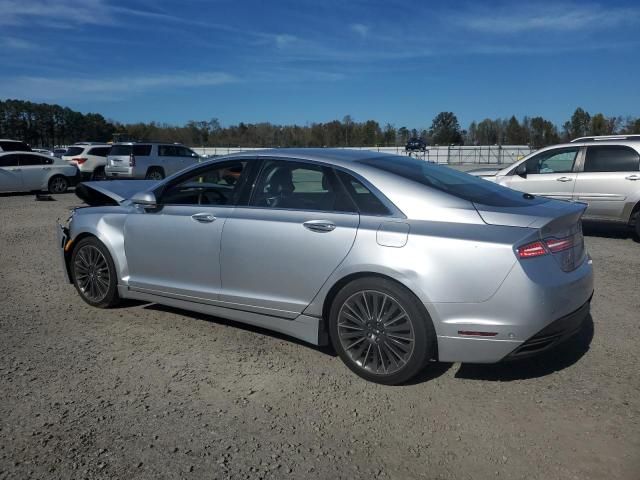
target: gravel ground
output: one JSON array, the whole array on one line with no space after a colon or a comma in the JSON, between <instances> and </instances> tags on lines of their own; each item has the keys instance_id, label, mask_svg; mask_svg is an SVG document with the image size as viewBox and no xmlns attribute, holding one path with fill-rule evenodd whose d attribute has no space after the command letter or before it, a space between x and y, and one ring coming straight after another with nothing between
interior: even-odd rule
<instances>
[{"instance_id":1,"label":"gravel ground","mask_svg":"<svg viewBox=\"0 0 640 480\"><path fill-rule=\"evenodd\" d=\"M71 193L49 202L35 202L32 195L0 195L0 478L335 478L377 478L640 479L640 245L623 233L589 228L586 240L597 274L591 322L563 351L523 363L506 365L434 364L410 386L386 387L368 383L353 375L330 350L316 348L269 332L202 315L137 302L109 311L90 308L62 278L55 239L54 222L79 200Z\"/></svg>"}]
</instances>

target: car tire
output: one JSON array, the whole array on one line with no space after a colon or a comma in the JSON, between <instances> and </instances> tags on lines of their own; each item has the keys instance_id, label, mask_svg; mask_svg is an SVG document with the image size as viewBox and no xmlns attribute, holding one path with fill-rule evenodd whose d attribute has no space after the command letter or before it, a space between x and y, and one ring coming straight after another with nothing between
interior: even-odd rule
<instances>
[{"instance_id":1,"label":"car tire","mask_svg":"<svg viewBox=\"0 0 640 480\"><path fill-rule=\"evenodd\" d=\"M639 242L640 240L640 211L637 211L635 215L635 230L636 238Z\"/></svg>"},{"instance_id":2,"label":"car tire","mask_svg":"<svg viewBox=\"0 0 640 480\"><path fill-rule=\"evenodd\" d=\"M67 178L62 175L55 175L49 180L48 185L48 191L53 194L61 194L66 192L69 186L69 182Z\"/></svg>"},{"instance_id":3,"label":"car tire","mask_svg":"<svg viewBox=\"0 0 640 480\"><path fill-rule=\"evenodd\" d=\"M106 180L106 176L105 172L104 167L97 167L93 172L91 178L92 181L99 181Z\"/></svg>"},{"instance_id":4,"label":"car tire","mask_svg":"<svg viewBox=\"0 0 640 480\"><path fill-rule=\"evenodd\" d=\"M159 181L164 179L165 178L164 171L160 168L150 168L147 172L145 176L145 179L150 180L154 180Z\"/></svg>"},{"instance_id":5,"label":"car tire","mask_svg":"<svg viewBox=\"0 0 640 480\"><path fill-rule=\"evenodd\" d=\"M333 347L349 369L366 380L387 385L395 385L405 383L421 371L435 355L437 340L432 322L423 304L414 294L401 285L391 280L377 277L364 277L356 280L348 284L339 291L332 302L329 318L330 337Z\"/></svg>"},{"instance_id":6,"label":"car tire","mask_svg":"<svg viewBox=\"0 0 640 480\"><path fill-rule=\"evenodd\" d=\"M78 242L73 251L70 261L70 269L74 285L83 300L90 305L99 308L109 308L117 305L120 300L117 289L117 275L114 263L108 249L96 237L86 237Z\"/></svg>"}]
</instances>

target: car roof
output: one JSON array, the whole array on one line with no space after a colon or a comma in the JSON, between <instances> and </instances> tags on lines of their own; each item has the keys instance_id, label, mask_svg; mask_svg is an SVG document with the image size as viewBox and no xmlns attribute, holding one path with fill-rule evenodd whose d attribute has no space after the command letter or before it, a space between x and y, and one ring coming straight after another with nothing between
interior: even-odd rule
<instances>
[{"instance_id":1,"label":"car roof","mask_svg":"<svg viewBox=\"0 0 640 480\"><path fill-rule=\"evenodd\" d=\"M45 154L35 151L1 151L0 149L0 156L4 156L12 154L24 154L40 156L49 159L53 158L49 155Z\"/></svg>"},{"instance_id":2,"label":"car roof","mask_svg":"<svg viewBox=\"0 0 640 480\"><path fill-rule=\"evenodd\" d=\"M277 148L275 149L268 149L240 152L229 155L228 158L269 158L296 159L322 162L337 165L346 165L361 162L369 159L389 156L390 157L395 156L385 153L368 150L363 150L332 148ZM218 160L228 157L217 157Z\"/></svg>"},{"instance_id":3,"label":"car roof","mask_svg":"<svg viewBox=\"0 0 640 480\"><path fill-rule=\"evenodd\" d=\"M132 142L117 142L112 144L113 146L118 145L166 145L185 146L184 144L175 142L159 142L155 141L141 142L136 142L130 141Z\"/></svg>"}]
</instances>

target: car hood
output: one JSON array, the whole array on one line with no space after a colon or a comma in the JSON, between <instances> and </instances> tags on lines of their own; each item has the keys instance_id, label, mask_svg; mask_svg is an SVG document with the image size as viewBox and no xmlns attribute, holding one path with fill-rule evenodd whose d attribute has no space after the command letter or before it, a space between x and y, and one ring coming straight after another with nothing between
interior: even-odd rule
<instances>
[{"instance_id":1,"label":"car hood","mask_svg":"<svg viewBox=\"0 0 640 480\"><path fill-rule=\"evenodd\" d=\"M501 170L502 169L496 168L492 168L486 167L484 168L480 168L467 171L465 173L475 176L485 177L486 176L494 176L498 174Z\"/></svg>"},{"instance_id":2,"label":"car hood","mask_svg":"<svg viewBox=\"0 0 640 480\"><path fill-rule=\"evenodd\" d=\"M92 206L109 205L117 205L127 200L137 193L149 190L160 182L152 180L120 180L118 181L105 181L83 182L78 185L75 190L76 195L86 203Z\"/></svg>"}]
</instances>

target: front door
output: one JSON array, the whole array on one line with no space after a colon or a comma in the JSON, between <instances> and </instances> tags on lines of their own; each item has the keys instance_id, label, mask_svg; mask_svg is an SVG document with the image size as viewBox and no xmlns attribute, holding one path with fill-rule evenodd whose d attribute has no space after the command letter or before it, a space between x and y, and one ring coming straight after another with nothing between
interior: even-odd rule
<instances>
[{"instance_id":1,"label":"front door","mask_svg":"<svg viewBox=\"0 0 640 480\"><path fill-rule=\"evenodd\" d=\"M16 154L0 155L0 192L12 192L23 191L22 172L19 163L20 154Z\"/></svg>"},{"instance_id":2,"label":"front door","mask_svg":"<svg viewBox=\"0 0 640 480\"><path fill-rule=\"evenodd\" d=\"M588 207L584 217L603 220L628 221L629 209L625 219L623 214L628 197L640 190L640 155L632 148L620 145L599 145L587 147L583 170L577 174L574 196L576 200L588 203Z\"/></svg>"},{"instance_id":3,"label":"front door","mask_svg":"<svg viewBox=\"0 0 640 480\"><path fill-rule=\"evenodd\" d=\"M178 178L158 193L158 207L153 209L139 208L128 216L125 226L125 249L129 270L129 284L131 288L177 298L201 299L207 301L217 301L220 288L220 274L219 261L222 230L237 201L237 194L242 178L230 184L224 176L229 167L243 171L247 162L233 161L210 165L191 173L187 176Z\"/></svg>"},{"instance_id":4,"label":"front door","mask_svg":"<svg viewBox=\"0 0 640 480\"><path fill-rule=\"evenodd\" d=\"M526 172L522 171L520 175L516 173L500 178L499 183L516 190L557 199L571 200L575 184L576 174L573 170L579 147L562 148L547 150L531 157L525 162Z\"/></svg>"},{"instance_id":5,"label":"front door","mask_svg":"<svg viewBox=\"0 0 640 480\"><path fill-rule=\"evenodd\" d=\"M267 159L256 182L249 207L237 207L226 223L222 238L221 266L222 284L221 300L226 306L284 317L293 318L302 312L312 300L327 279L347 255L353 245L359 223L359 216L330 168L310 163Z\"/></svg>"}]
</instances>

